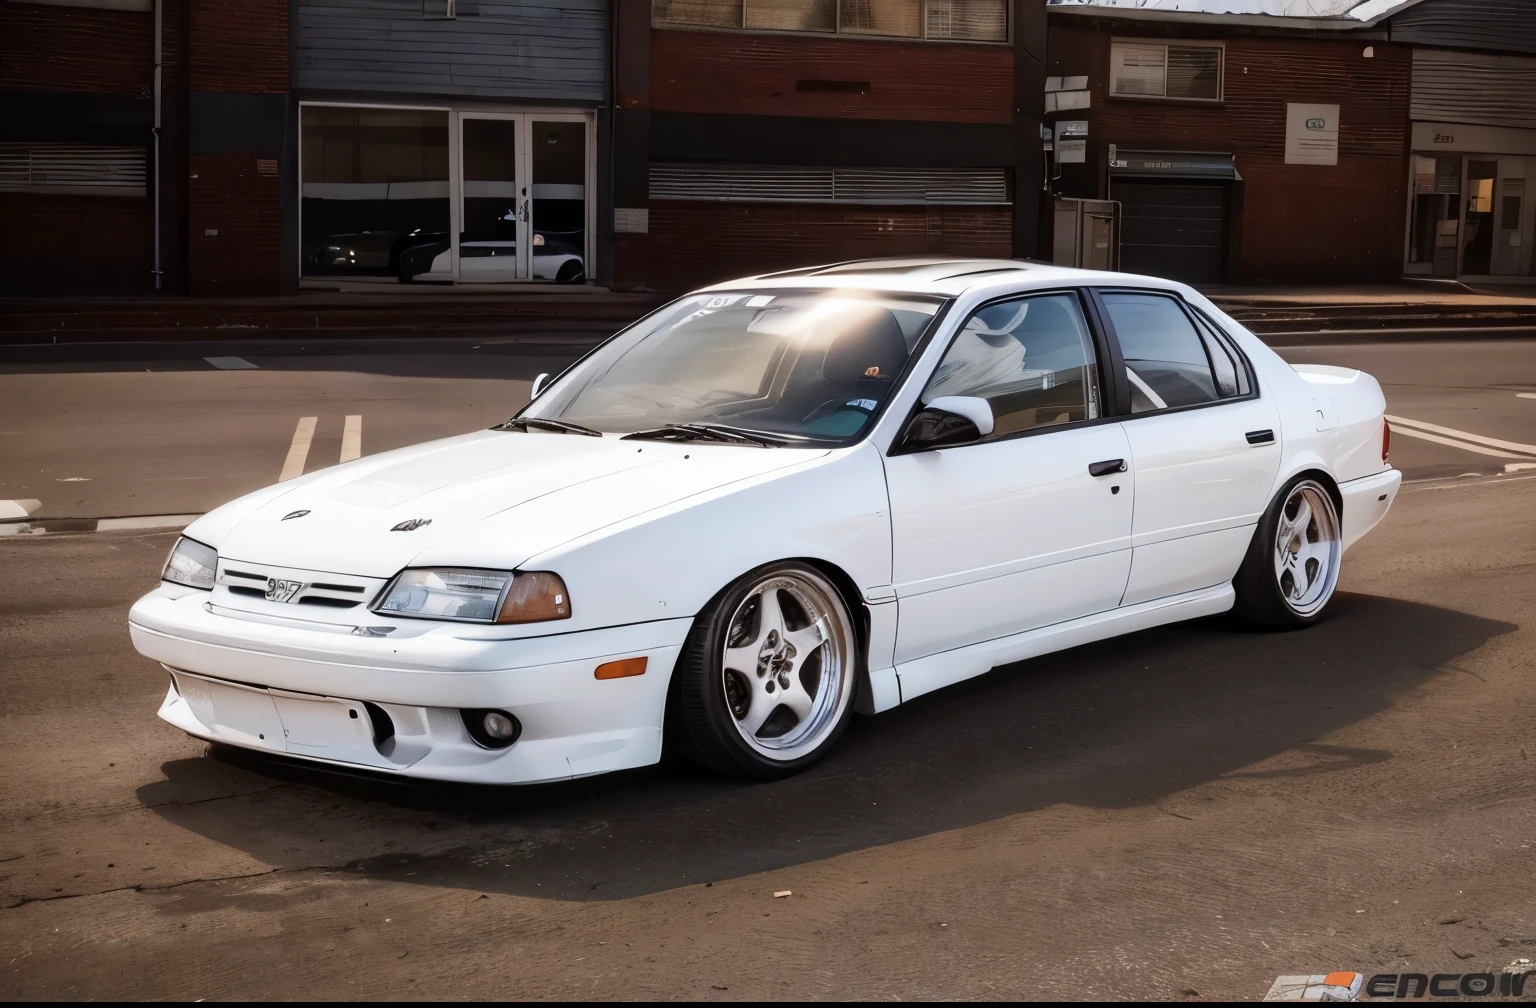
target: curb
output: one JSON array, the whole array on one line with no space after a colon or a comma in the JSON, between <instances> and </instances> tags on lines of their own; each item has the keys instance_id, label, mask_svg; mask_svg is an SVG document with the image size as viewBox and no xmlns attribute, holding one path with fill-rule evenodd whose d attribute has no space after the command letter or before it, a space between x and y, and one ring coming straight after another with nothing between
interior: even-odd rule
<instances>
[{"instance_id":1,"label":"curb","mask_svg":"<svg viewBox=\"0 0 1536 1008\"><path fill-rule=\"evenodd\" d=\"M12 537L36 537L51 533L74 533L135 530L152 531L174 531L185 527L201 516L199 513L178 515L136 516L97 519L81 518L69 518L0 522L0 539Z\"/></svg>"}]
</instances>

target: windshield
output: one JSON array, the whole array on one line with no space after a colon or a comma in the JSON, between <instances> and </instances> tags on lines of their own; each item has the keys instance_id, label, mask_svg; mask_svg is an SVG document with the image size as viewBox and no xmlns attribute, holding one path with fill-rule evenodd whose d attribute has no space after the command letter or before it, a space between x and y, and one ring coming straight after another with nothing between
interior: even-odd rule
<instances>
[{"instance_id":1,"label":"windshield","mask_svg":"<svg viewBox=\"0 0 1536 1008\"><path fill-rule=\"evenodd\" d=\"M935 300L844 292L772 292L692 295L616 337L573 368L519 415L524 418L563 420L607 433L627 434L675 424L712 424L838 442L861 435L893 390L896 379L941 302Z\"/></svg>"}]
</instances>

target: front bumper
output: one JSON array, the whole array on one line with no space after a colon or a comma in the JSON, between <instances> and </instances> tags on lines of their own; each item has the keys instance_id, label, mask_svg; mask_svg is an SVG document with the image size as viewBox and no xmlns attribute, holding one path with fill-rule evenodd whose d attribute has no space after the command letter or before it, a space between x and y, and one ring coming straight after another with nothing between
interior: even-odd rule
<instances>
[{"instance_id":1,"label":"front bumper","mask_svg":"<svg viewBox=\"0 0 1536 1008\"><path fill-rule=\"evenodd\" d=\"M670 675L692 621L676 619L573 633L510 639L487 639L485 628L443 624L405 639L350 636L329 625L254 621L209 604L209 594L164 585L137 602L130 613L130 630L135 649L167 667L174 682L158 712L164 720L199 738L257 750L420 778L480 783L528 783L565 779L652 764L660 758L663 714ZM487 707L511 712L523 726L518 741L503 750L484 749L470 737L459 711ZM598 681L593 674L600 663L645 656L645 674ZM378 730L379 711L388 718L386 733Z\"/></svg>"}]
</instances>

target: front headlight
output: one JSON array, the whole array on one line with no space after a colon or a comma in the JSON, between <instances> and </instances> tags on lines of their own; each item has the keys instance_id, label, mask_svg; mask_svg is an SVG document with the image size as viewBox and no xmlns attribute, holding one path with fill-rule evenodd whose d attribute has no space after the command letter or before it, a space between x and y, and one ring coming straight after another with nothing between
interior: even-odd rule
<instances>
[{"instance_id":1,"label":"front headlight","mask_svg":"<svg viewBox=\"0 0 1536 1008\"><path fill-rule=\"evenodd\" d=\"M217 561L217 550L202 543L183 536L176 543L162 571L161 579L197 589L211 590L214 586Z\"/></svg>"},{"instance_id":2,"label":"front headlight","mask_svg":"<svg viewBox=\"0 0 1536 1008\"><path fill-rule=\"evenodd\" d=\"M558 575L548 572L517 572L458 568L404 570L391 582L374 611L402 616L488 623L524 623L570 618L571 609L565 585Z\"/></svg>"}]
</instances>

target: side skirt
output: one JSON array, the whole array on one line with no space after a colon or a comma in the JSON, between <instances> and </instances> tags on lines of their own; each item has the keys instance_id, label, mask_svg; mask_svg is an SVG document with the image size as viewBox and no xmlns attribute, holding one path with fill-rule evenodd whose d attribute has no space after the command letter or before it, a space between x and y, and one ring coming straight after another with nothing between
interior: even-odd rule
<instances>
[{"instance_id":1,"label":"side skirt","mask_svg":"<svg viewBox=\"0 0 1536 1008\"><path fill-rule=\"evenodd\" d=\"M901 702L984 673L995 667L1092 642L1161 625L1220 613L1231 609L1236 598L1231 583L1144 602L943 652L896 666Z\"/></svg>"}]
</instances>

